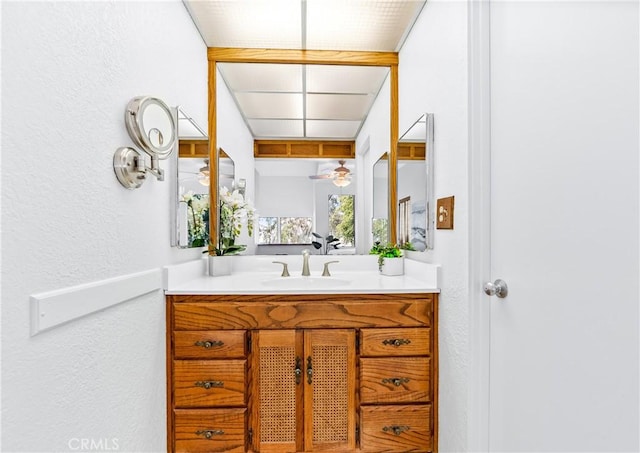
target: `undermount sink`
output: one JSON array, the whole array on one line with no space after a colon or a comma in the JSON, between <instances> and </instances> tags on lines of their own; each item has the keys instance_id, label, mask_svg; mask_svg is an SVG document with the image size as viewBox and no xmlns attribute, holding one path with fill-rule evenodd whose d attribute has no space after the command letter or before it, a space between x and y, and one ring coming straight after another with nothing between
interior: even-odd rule
<instances>
[{"instance_id":1,"label":"undermount sink","mask_svg":"<svg viewBox=\"0 0 640 453\"><path fill-rule=\"evenodd\" d=\"M347 280L330 277L301 277L279 277L262 281L262 285L269 287L282 289L295 288L305 288L303 289L315 288L319 289L340 287L348 285L350 282Z\"/></svg>"}]
</instances>

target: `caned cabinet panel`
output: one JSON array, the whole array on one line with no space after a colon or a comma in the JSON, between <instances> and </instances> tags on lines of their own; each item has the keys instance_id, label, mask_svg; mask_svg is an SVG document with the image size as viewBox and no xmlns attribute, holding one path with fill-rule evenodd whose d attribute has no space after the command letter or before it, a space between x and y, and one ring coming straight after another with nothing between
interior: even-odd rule
<instances>
[{"instance_id":1,"label":"caned cabinet panel","mask_svg":"<svg viewBox=\"0 0 640 453\"><path fill-rule=\"evenodd\" d=\"M246 368L246 360L217 360L213 361L197 360L174 360L174 377L173 381L174 397L176 407L204 407L241 406L245 404Z\"/></svg>"},{"instance_id":2,"label":"caned cabinet panel","mask_svg":"<svg viewBox=\"0 0 640 453\"><path fill-rule=\"evenodd\" d=\"M430 400L430 359L425 357L404 357L400 358L360 358L360 400L362 404L379 403L420 402L426 402Z\"/></svg>"},{"instance_id":3,"label":"caned cabinet panel","mask_svg":"<svg viewBox=\"0 0 640 453\"><path fill-rule=\"evenodd\" d=\"M365 452L427 452L432 450L431 423L431 405L408 405L406 406L361 406L361 425L362 429L361 444L361 450Z\"/></svg>"},{"instance_id":4,"label":"caned cabinet panel","mask_svg":"<svg viewBox=\"0 0 640 453\"><path fill-rule=\"evenodd\" d=\"M328 330L313 329L304 331L304 345L305 387L304 396L305 418L305 451L336 450L347 451L355 449L355 390L355 329Z\"/></svg>"},{"instance_id":5,"label":"caned cabinet panel","mask_svg":"<svg viewBox=\"0 0 640 453\"><path fill-rule=\"evenodd\" d=\"M362 329L360 332L361 356L410 356L429 355L430 347L430 328L395 328L383 329L380 328L376 329Z\"/></svg>"},{"instance_id":6,"label":"caned cabinet panel","mask_svg":"<svg viewBox=\"0 0 640 453\"><path fill-rule=\"evenodd\" d=\"M215 331L176 331L174 334L174 344L175 358L179 359L184 358L202 359L211 358L243 358L246 354L246 335L244 330L233 331L231 330L217 330Z\"/></svg>"},{"instance_id":7,"label":"caned cabinet panel","mask_svg":"<svg viewBox=\"0 0 640 453\"><path fill-rule=\"evenodd\" d=\"M225 452L245 452L246 420L246 409L242 408L232 409L182 410L175 410L174 414L175 420L175 449L176 453Z\"/></svg>"},{"instance_id":8,"label":"caned cabinet panel","mask_svg":"<svg viewBox=\"0 0 640 453\"><path fill-rule=\"evenodd\" d=\"M301 438L302 428L302 407L297 404L301 396L302 380L302 352L297 340L302 335L294 330L256 331L252 336L253 345L251 366L252 372L252 402L251 422L254 434L254 447L257 452L295 452L300 450L297 440Z\"/></svg>"}]
</instances>

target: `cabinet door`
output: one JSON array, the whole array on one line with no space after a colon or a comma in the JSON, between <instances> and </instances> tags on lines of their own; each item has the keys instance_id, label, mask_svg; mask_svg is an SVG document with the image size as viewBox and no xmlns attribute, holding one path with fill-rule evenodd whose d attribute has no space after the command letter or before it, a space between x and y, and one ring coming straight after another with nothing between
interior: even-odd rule
<instances>
[{"instance_id":1,"label":"cabinet door","mask_svg":"<svg viewBox=\"0 0 640 453\"><path fill-rule=\"evenodd\" d=\"M261 452L293 452L300 451L303 430L302 421L302 382L302 334L292 330L262 330L254 333L251 360L251 395L250 399L251 423L253 431L253 450ZM300 371L296 377L296 367Z\"/></svg>"},{"instance_id":2,"label":"cabinet door","mask_svg":"<svg viewBox=\"0 0 640 453\"><path fill-rule=\"evenodd\" d=\"M304 419L305 423L304 436L304 451L334 450L341 451L351 451L355 449L355 330L334 330L314 329L304 331Z\"/></svg>"}]
</instances>

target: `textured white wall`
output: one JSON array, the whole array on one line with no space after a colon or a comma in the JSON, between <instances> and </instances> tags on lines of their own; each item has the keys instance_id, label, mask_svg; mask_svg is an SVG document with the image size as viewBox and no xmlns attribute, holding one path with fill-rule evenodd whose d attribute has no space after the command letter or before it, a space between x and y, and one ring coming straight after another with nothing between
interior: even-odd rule
<instances>
[{"instance_id":1,"label":"textured white wall","mask_svg":"<svg viewBox=\"0 0 640 453\"><path fill-rule=\"evenodd\" d=\"M432 0L427 3L402 48L399 57L399 113L400 135L406 130L424 113L434 113L435 139L435 198L455 195L455 230L436 230L433 251L412 254L412 258L442 264L442 292L440 297L439 430L439 451L465 451L467 447L467 420L466 416L468 387L468 276L467 151L467 4L457 0ZM388 104L383 97L370 115L358 139L358 143L369 137L372 150L388 149L388 115Z\"/></svg>"},{"instance_id":2,"label":"textured white wall","mask_svg":"<svg viewBox=\"0 0 640 453\"><path fill-rule=\"evenodd\" d=\"M165 408L164 296L159 292L116 306L31 338L29 334L29 295L159 267L199 256L199 251L170 249L170 181L149 180L135 192L122 188L114 176L112 161L115 148L132 144L123 124L125 104L134 96L150 94L161 98L170 105L182 105L202 126L207 124L206 49L181 1L156 2L2 2L2 105L4 113L2 144L2 262L3 266L2 307L2 451L68 451L76 445L75 439L89 439L127 451L162 451L166 449Z\"/></svg>"},{"instance_id":3,"label":"textured white wall","mask_svg":"<svg viewBox=\"0 0 640 453\"><path fill-rule=\"evenodd\" d=\"M433 250L417 255L427 261L442 264L442 289L440 301L439 432L440 451L465 451L467 447L468 345L468 229L467 196L468 191L467 158L468 153L467 134L468 97L467 92L467 3L453 0L435 0L427 3L400 53L399 79L400 133L409 128L414 121L425 112L434 113L435 156L435 199L455 195L455 230L436 230Z\"/></svg>"},{"instance_id":4,"label":"textured white wall","mask_svg":"<svg viewBox=\"0 0 640 453\"><path fill-rule=\"evenodd\" d=\"M260 191L256 195L256 203L260 210L259 215L263 217L314 217L314 182L304 175L299 176L259 176ZM295 190L290 189L295 186Z\"/></svg>"}]
</instances>

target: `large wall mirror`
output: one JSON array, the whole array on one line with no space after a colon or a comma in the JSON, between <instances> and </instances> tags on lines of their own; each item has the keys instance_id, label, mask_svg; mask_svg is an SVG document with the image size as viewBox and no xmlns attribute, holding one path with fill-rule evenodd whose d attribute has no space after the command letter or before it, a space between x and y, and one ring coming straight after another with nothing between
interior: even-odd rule
<instances>
[{"instance_id":1,"label":"large wall mirror","mask_svg":"<svg viewBox=\"0 0 640 453\"><path fill-rule=\"evenodd\" d=\"M178 151L176 155L176 186L174 192L174 231L172 244L181 248L205 247L209 241L209 216L210 210L209 195L211 168L210 164L208 136L204 129L179 106L176 110L176 120L178 131ZM234 188L234 162L223 150L219 149L217 161L218 185L230 188Z\"/></svg>"},{"instance_id":2,"label":"large wall mirror","mask_svg":"<svg viewBox=\"0 0 640 453\"><path fill-rule=\"evenodd\" d=\"M323 239L330 235L339 239L339 247L322 247L315 253L342 254L355 254L355 203L358 198L356 192L357 185L354 159L341 159L340 164L336 159L313 158L256 158L255 162L256 188L255 206L258 212L258 223L256 227L256 254L266 254L299 253L302 249L311 248L312 241L319 241L312 233L319 234ZM342 166L349 171L348 185L334 179L334 171Z\"/></svg>"},{"instance_id":3,"label":"large wall mirror","mask_svg":"<svg viewBox=\"0 0 640 453\"><path fill-rule=\"evenodd\" d=\"M277 95L284 99L281 112L276 119L264 116L262 107L270 102L275 102L276 94L267 90L251 91L239 87L234 101L245 114L244 121L256 140L276 140L264 134L268 128L277 124L280 140L289 141L355 140L361 123L350 118L355 114L344 104L343 108L335 110L332 117L319 117L328 98L355 96L364 105L370 106L378 93L322 92L323 77L328 77L334 66L346 66L358 68L383 68L383 82L389 76L389 92L380 95L389 96L391 107L389 152L385 163L387 168L377 170L387 172L387 181L394 181L397 168L396 146L398 142L397 107L397 53L373 52L351 52L209 48L209 136L215 138L209 141L209 152L214 154L217 144L217 112L216 84L225 83L232 93L237 87L231 86L226 75L236 73L236 83L261 77L266 80L268 72L284 67L286 74L279 79L287 88L286 77L298 78L297 73L303 73L302 83L293 82L294 90L278 89ZM366 194L358 193L362 186L356 182L359 173L354 156L346 157L319 155L312 156L302 153L255 159L254 203L258 213L255 227L256 253L299 253L291 247L281 248L282 244L292 244L304 237L300 248L308 248L307 234L315 232L323 238L340 230L343 253L355 253L357 240L355 227L348 228L340 219L355 215L358 204ZM388 219L388 239L395 242L396 228L396 193L394 188L386 193L386 209L379 208L376 216ZM217 192L212 189L221 183L223 172L218 168L211 178L210 198L218 206ZM323 176L340 174L339 168L347 168L350 174L348 184ZM329 136L324 135L324 129L337 124L343 129ZM210 228L214 236L219 230L219 220L212 216ZM262 73L250 76L247 66L260 66ZM333 80L342 81L347 86L350 82L334 75ZM372 221L363 218L354 218L353 223Z\"/></svg>"},{"instance_id":4,"label":"large wall mirror","mask_svg":"<svg viewBox=\"0 0 640 453\"><path fill-rule=\"evenodd\" d=\"M408 247L417 251L424 251L433 248L434 236L434 218L433 195L434 180L433 115L428 113L418 118L400 138L397 150L398 154L398 242L401 246L409 243Z\"/></svg>"}]
</instances>

